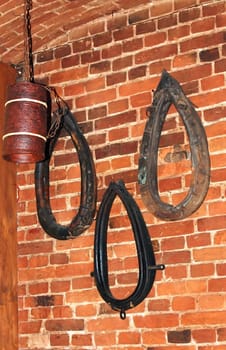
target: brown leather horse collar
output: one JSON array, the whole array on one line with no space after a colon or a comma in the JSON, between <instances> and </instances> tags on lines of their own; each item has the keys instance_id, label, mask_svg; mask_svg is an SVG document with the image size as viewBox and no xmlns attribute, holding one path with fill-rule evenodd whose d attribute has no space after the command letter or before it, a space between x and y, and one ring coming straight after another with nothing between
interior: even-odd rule
<instances>
[{"instance_id":1,"label":"brown leather horse collar","mask_svg":"<svg viewBox=\"0 0 226 350\"><path fill-rule=\"evenodd\" d=\"M148 108L147 113L149 117L146 124L142 141L140 154L138 180L143 201L151 213L164 220L175 220L182 219L190 215L198 209L204 200L208 190L210 175L210 162L206 135L200 119L192 104L185 95L178 82L165 71L163 71L161 79L156 91L155 90L152 106ZM161 132L167 113L171 104L174 104L182 119L190 142L191 158L191 178L190 187L185 198L176 206L163 202L160 198L158 190L157 167L158 149Z\"/></svg>"}]
</instances>

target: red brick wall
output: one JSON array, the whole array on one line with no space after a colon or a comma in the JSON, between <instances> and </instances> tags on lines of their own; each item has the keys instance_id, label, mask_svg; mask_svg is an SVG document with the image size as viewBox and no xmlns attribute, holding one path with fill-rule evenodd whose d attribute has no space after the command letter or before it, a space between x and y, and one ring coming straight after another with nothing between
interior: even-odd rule
<instances>
[{"instance_id":1,"label":"red brick wall","mask_svg":"<svg viewBox=\"0 0 226 350\"><path fill-rule=\"evenodd\" d=\"M73 240L57 241L48 236L41 228L37 220L34 187L34 165L18 165L18 227L19 325L20 349L106 349L193 350L224 350L226 346L226 190L226 139L225 70L226 66L225 23L226 14L225 1L178 1L173 2L162 2L138 7L134 10L115 14L83 27L71 41L62 46L35 54L35 70L36 78L56 87L61 96L68 102L89 143L95 163L98 182L98 208L104 191L111 180L123 179L129 191L140 206L154 244L156 261L166 265L165 271L158 273L150 295L140 305L128 312L126 320L121 320L118 313L111 310L100 297L90 274L93 270L93 244L95 221L88 231ZM139 150L146 120L146 108L152 102L152 90L156 88L163 68L167 69L181 84L190 100L194 103L206 130L211 158L211 181L209 191L203 204L195 214L179 222L163 222L149 213L142 202L137 181ZM179 117L172 108L164 126L159 153L159 179L160 193L164 200L176 203L183 198L189 186L190 162L185 160L174 161L175 150L189 150L185 130ZM116 199L111 214L108 241L109 265L111 286L117 296L122 297L131 293L136 284L137 268L136 250L124 207ZM51 185L52 207L58 221L67 224L72 219L79 204L80 182L80 169L69 137L59 139L51 165Z\"/></svg>"}]
</instances>

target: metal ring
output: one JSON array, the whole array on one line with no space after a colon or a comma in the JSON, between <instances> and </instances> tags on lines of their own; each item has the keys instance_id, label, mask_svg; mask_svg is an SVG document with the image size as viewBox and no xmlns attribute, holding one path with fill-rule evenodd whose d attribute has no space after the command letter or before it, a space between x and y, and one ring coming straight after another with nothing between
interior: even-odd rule
<instances>
[{"instance_id":1,"label":"metal ring","mask_svg":"<svg viewBox=\"0 0 226 350\"><path fill-rule=\"evenodd\" d=\"M149 118L146 124L142 141L139 164L138 180L143 201L151 213L163 220L177 220L185 218L195 212L200 206L204 200L209 187L210 173L210 161L208 149L208 145L206 135L200 119L192 104L184 94L178 82L165 71L163 71L162 77L155 93L152 105L148 110L148 114ZM190 142L191 158L191 166L192 170L190 187L186 196L178 205L174 206L164 202L160 198L158 190L157 167L157 162L159 142L163 125L168 111L171 104L174 104L182 119Z\"/></svg>"},{"instance_id":2,"label":"metal ring","mask_svg":"<svg viewBox=\"0 0 226 350\"><path fill-rule=\"evenodd\" d=\"M35 173L35 185L37 209L39 221L43 229L51 236L60 240L64 240L72 238L79 235L87 229L91 224L95 215L96 205L96 176L92 156L87 142L80 130L71 112L66 108L63 115L63 127L71 137L73 143L77 152L80 164L81 178L81 183L80 206L76 215L68 226L64 226L57 223L51 209L49 195L49 164L52 153L59 134L60 128L54 138L48 140L47 158L43 161L36 164Z\"/></svg>"}]
</instances>

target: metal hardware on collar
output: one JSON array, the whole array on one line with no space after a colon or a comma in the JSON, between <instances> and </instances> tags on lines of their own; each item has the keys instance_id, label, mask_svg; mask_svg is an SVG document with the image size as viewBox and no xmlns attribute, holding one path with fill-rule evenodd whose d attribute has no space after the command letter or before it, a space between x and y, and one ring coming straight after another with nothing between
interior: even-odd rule
<instances>
[{"instance_id":1,"label":"metal hardware on collar","mask_svg":"<svg viewBox=\"0 0 226 350\"><path fill-rule=\"evenodd\" d=\"M163 71L160 82L154 94L153 103L147 110L148 118L145 128L141 146L139 165L138 180L143 201L151 213L157 217L164 220L177 220L185 218L195 212L200 206L204 200L209 187L210 171L210 160L206 135L200 119L192 104L184 94L178 82L165 71ZM162 127L168 111L171 104L174 104L182 119L190 142L192 170L190 187L186 196L180 203L175 206L166 203L161 200L158 192L157 165L158 150Z\"/></svg>"},{"instance_id":2,"label":"metal hardware on collar","mask_svg":"<svg viewBox=\"0 0 226 350\"><path fill-rule=\"evenodd\" d=\"M37 209L39 221L43 229L51 236L57 239L62 240L70 239L83 233L91 224L95 216L96 204L96 176L92 156L89 147L85 138L81 132L77 123L69 109L65 107L63 114L61 128L58 128L53 138L49 139L47 143L47 157L44 161L36 163L35 174L35 185ZM81 183L80 206L76 215L68 226L64 226L57 223L51 209L49 195L49 165L52 153L60 131L62 127L64 128L71 137L73 143L77 151L81 170Z\"/></svg>"},{"instance_id":3,"label":"metal hardware on collar","mask_svg":"<svg viewBox=\"0 0 226 350\"><path fill-rule=\"evenodd\" d=\"M114 310L120 311L121 320L126 318L126 310L130 309L141 303L150 291L155 279L156 270L163 269L165 265L156 265L153 249L147 228L138 206L130 194L126 189L124 183L121 181L116 182L111 182L103 197L97 216L96 221L94 248L94 271L92 274L95 278L97 289L102 297L112 308ZM119 196L127 211L130 220L134 235L137 251L139 266L139 275L137 285L132 294L124 299L117 299L112 295L109 284L108 273L107 250L107 234L108 224L111 208L116 197Z\"/></svg>"}]
</instances>

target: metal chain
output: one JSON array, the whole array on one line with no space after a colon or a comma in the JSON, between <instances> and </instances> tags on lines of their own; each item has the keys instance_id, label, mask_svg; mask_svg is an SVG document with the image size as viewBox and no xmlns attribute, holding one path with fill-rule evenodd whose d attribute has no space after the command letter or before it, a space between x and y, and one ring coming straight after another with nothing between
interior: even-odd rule
<instances>
[{"instance_id":1,"label":"metal chain","mask_svg":"<svg viewBox=\"0 0 226 350\"><path fill-rule=\"evenodd\" d=\"M52 114L52 124L51 124L48 132L47 139L49 139L54 138L57 133L61 127L63 122L63 118L66 111L67 109L68 111L68 107L66 103L58 94L55 88L50 86L44 86L54 98L54 101L57 106L57 108Z\"/></svg>"},{"instance_id":2,"label":"metal chain","mask_svg":"<svg viewBox=\"0 0 226 350\"><path fill-rule=\"evenodd\" d=\"M32 9L32 0L25 0L24 3L24 55L25 67L24 72L25 80L32 82L34 82L34 70L33 65L32 44L31 22L30 10Z\"/></svg>"}]
</instances>

